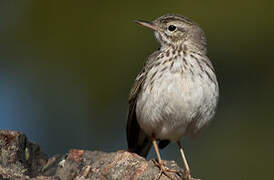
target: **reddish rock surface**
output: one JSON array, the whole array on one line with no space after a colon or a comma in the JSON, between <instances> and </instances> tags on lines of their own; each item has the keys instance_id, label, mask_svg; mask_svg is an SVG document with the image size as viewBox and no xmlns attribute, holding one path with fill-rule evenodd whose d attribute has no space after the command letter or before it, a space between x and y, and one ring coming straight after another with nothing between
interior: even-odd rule
<instances>
[{"instance_id":1,"label":"reddish rock surface","mask_svg":"<svg viewBox=\"0 0 274 180\"><path fill-rule=\"evenodd\" d=\"M159 170L152 161L148 161L137 155L123 150L109 153L97 151L90 151L74 149L70 150L66 155L56 155L50 158L48 158L46 154L41 151L39 145L28 141L25 135L19 132L15 131L0 130L0 180L11 179L16 179L25 180L29 179L34 180L73 180L98 179L102 180L109 179L129 179L133 180L138 179L156 179L159 174ZM178 170L180 172L184 171L177 166L177 164L173 161L165 161L165 163L169 168ZM182 173L178 174L171 174L176 179L182 179ZM160 178L161 180L168 179L164 174Z\"/></svg>"}]
</instances>

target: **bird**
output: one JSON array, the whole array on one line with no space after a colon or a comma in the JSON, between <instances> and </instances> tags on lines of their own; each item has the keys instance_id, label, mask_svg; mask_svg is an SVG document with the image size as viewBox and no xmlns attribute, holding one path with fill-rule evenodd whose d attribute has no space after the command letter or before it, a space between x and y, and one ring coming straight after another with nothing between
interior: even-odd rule
<instances>
[{"instance_id":1,"label":"bird","mask_svg":"<svg viewBox=\"0 0 274 180\"><path fill-rule=\"evenodd\" d=\"M171 142L175 142L178 146L179 150L184 166L184 175L185 179L192 179L188 163L180 141L182 138L196 134L212 120L215 114L219 96L219 86L213 65L207 55L207 42L205 34L202 28L197 23L186 17L178 14L166 14L153 21L135 20L136 23L153 30L156 39L160 45L159 49L152 53L146 60L140 72L135 79L129 95L127 121L126 127L128 151L135 153L146 158L152 146L154 147L158 160L157 166L162 170L160 175L164 174L172 179L170 172L174 172L165 166L161 158L159 150L164 148Z\"/></svg>"}]
</instances>

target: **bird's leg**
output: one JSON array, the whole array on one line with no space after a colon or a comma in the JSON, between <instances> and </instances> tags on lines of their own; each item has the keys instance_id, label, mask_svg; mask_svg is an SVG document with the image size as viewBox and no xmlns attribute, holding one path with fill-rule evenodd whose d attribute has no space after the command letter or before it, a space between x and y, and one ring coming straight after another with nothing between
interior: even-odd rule
<instances>
[{"instance_id":1,"label":"bird's leg","mask_svg":"<svg viewBox=\"0 0 274 180\"><path fill-rule=\"evenodd\" d=\"M176 173L178 172L175 170L170 169L164 166L164 164L162 160L161 159L159 151L156 140L157 139L153 139L153 145L156 152L157 158L158 158L158 162L154 160L153 161L155 165L159 167L160 171L160 173L158 177L156 178L159 179L160 179L161 175L164 174L170 179L173 180L172 176L167 172L171 172Z\"/></svg>"},{"instance_id":2,"label":"bird's leg","mask_svg":"<svg viewBox=\"0 0 274 180\"><path fill-rule=\"evenodd\" d=\"M180 142L181 141L177 141L177 144L179 148L182 160L183 160L184 166L185 167L184 178L188 180L197 180L199 179L192 178L190 173L190 169L185 156L183 149Z\"/></svg>"},{"instance_id":3,"label":"bird's leg","mask_svg":"<svg viewBox=\"0 0 274 180\"><path fill-rule=\"evenodd\" d=\"M178 145L181 156L182 159L184 164L185 170L185 177L188 177L186 178L191 179L190 170L189 166L186 159L183 149L181 145L180 141L177 141L177 145Z\"/></svg>"}]
</instances>

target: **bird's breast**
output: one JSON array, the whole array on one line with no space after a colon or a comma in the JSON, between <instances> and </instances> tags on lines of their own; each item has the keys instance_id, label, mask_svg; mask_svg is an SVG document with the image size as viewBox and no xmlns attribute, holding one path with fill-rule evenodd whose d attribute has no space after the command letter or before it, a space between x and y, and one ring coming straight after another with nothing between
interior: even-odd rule
<instances>
[{"instance_id":1,"label":"bird's breast","mask_svg":"<svg viewBox=\"0 0 274 180\"><path fill-rule=\"evenodd\" d=\"M201 128L213 115L217 102L216 86L200 69L195 62L187 59L185 63L179 56L178 59L160 64L151 68L147 73L146 78L141 91L138 97L136 109L137 119L140 125L145 131L148 134L152 135L152 132L158 139L164 139L177 140L186 133L188 127L195 119L195 128Z\"/></svg>"}]
</instances>

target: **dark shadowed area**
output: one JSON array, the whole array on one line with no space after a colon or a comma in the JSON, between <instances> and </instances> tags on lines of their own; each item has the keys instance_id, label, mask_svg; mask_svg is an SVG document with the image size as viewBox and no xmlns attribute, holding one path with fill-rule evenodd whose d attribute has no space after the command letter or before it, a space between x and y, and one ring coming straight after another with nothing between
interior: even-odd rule
<instances>
[{"instance_id":1,"label":"dark shadowed area","mask_svg":"<svg viewBox=\"0 0 274 180\"><path fill-rule=\"evenodd\" d=\"M205 179L274 179L274 174L272 166L274 146L273 140L274 136L274 73L273 69L274 63L273 46L274 38L274 2L266 0L258 1L212 1L125 1L40 1L28 0L24 1L0 1L0 129L9 129L22 131L33 141L39 143L47 154L64 153L73 148L108 151L115 151L126 148L125 120L127 108L127 99L130 88L146 57L159 47L152 32L133 23L134 19L152 20L166 13L177 13L187 16L199 23L206 33L208 41L208 54L215 67L220 85L220 99L216 116L211 125L195 137L182 140L193 175ZM161 152L163 159L175 160L182 166L178 150L173 143ZM148 158L156 157L152 149Z\"/></svg>"}]
</instances>

